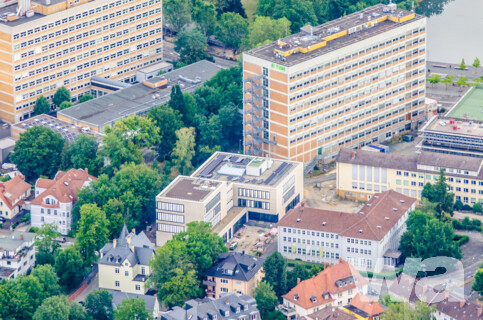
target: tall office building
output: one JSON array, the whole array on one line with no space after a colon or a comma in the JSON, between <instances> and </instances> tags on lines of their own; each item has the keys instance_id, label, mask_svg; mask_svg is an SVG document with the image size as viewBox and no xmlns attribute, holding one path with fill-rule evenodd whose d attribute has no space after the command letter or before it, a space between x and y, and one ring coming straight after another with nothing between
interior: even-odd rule
<instances>
[{"instance_id":1,"label":"tall office building","mask_svg":"<svg viewBox=\"0 0 483 320\"><path fill-rule=\"evenodd\" d=\"M36 1L24 0L0 0L0 118L10 122L17 122L30 116L37 98L42 95L50 99L59 87L66 86L71 92L73 99L90 91L90 80L93 75L129 82L134 80L136 69L162 60L162 0L40 0Z\"/></svg>"},{"instance_id":2,"label":"tall office building","mask_svg":"<svg viewBox=\"0 0 483 320\"><path fill-rule=\"evenodd\" d=\"M425 92L426 36L426 18L409 11L398 9L395 4L385 5L380 4L316 27L304 26L301 32L246 52L243 56L244 98L244 147L247 154L264 155L294 161L309 162L315 160L332 161L341 147L359 147L373 142L386 140L396 133L415 127L423 121Z\"/></svg>"}]
</instances>

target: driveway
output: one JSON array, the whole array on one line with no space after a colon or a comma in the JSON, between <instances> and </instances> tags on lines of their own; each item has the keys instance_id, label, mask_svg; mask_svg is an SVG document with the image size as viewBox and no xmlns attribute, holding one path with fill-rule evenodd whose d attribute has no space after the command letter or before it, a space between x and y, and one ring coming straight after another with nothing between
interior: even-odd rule
<instances>
[{"instance_id":1,"label":"driveway","mask_svg":"<svg viewBox=\"0 0 483 320\"><path fill-rule=\"evenodd\" d=\"M468 235L470 239L466 244L461 247L464 255L461 261L463 264L465 277L465 284L464 288L465 294L468 300L475 301L478 295L477 293L473 291L471 287L473 282L474 275L479 268L483 261L483 236L481 232L473 231L460 231L460 230L456 232L457 234Z\"/></svg>"}]
</instances>

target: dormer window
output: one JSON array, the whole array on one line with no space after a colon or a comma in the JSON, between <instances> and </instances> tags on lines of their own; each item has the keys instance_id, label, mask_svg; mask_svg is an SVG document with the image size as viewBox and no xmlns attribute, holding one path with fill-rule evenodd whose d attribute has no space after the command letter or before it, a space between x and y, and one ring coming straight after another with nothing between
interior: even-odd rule
<instances>
[{"instance_id":1,"label":"dormer window","mask_svg":"<svg viewBox=\"0 0 483 320\"><path fill-rule=\"evenodd\" d=\"M299 295L297 294L294 295L294 300L297 301L299 299Z\"/></svg>"},{"instance_id":2,"label":"dormer window","mask_svg":"<svg viewBox=\"0 0 483 320\"><path fill-rule=\"evenodd\" d=\"M311 296L310 299L312 303L316 303L317 302L317 298L315 296Z\"/></svg>"}]
</instances>

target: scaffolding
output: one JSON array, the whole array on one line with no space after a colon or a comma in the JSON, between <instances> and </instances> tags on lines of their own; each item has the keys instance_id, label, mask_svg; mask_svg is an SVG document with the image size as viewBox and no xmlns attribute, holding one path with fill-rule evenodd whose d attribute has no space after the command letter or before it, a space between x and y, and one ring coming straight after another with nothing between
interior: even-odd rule
<instances>
[{"instance_id":1,"label":"scaffolding","mask_svg":"<svg viewBox=\"0 0 483 320\"><path fill-rule=\"evenodd\" d=\"M264 86L262 82L264 78L262 74L257 76L251 77L244 80L244 107L243 111L244 133L244 139L245 153L250 155L263 156L263 144L276 144L276 141L272 141L264 137L264 135L267 131L264 127L264 121L269 121L264 115L264 111L269 109L262 103L266 101L263 95Z\"/></svg>"}]
</instances>

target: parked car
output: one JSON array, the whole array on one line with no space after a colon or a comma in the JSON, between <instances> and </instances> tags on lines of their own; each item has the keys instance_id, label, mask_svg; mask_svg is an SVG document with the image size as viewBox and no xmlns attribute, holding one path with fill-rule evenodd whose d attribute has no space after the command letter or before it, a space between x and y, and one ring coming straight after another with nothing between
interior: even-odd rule
<instances>
[{"instance_id":1,"label":"parked car","mask_svg":"<svg viewBox=\"0 0 483 320\"><path fill-rule=\"evenodd\" d=\"M235 250L237 248L238 244L238 242L232 242L229 247L229 250Z\"/></svg>"},{"instance_id":2,"label":"parked car","mask_svg":"<svg viewBox=\"0 0 483 320\"><path fill-rule=\"evenodd\" d=\"M0 222L3 223L7 220L5 218L0 216Z\"/></svg>"}]
</instances>

